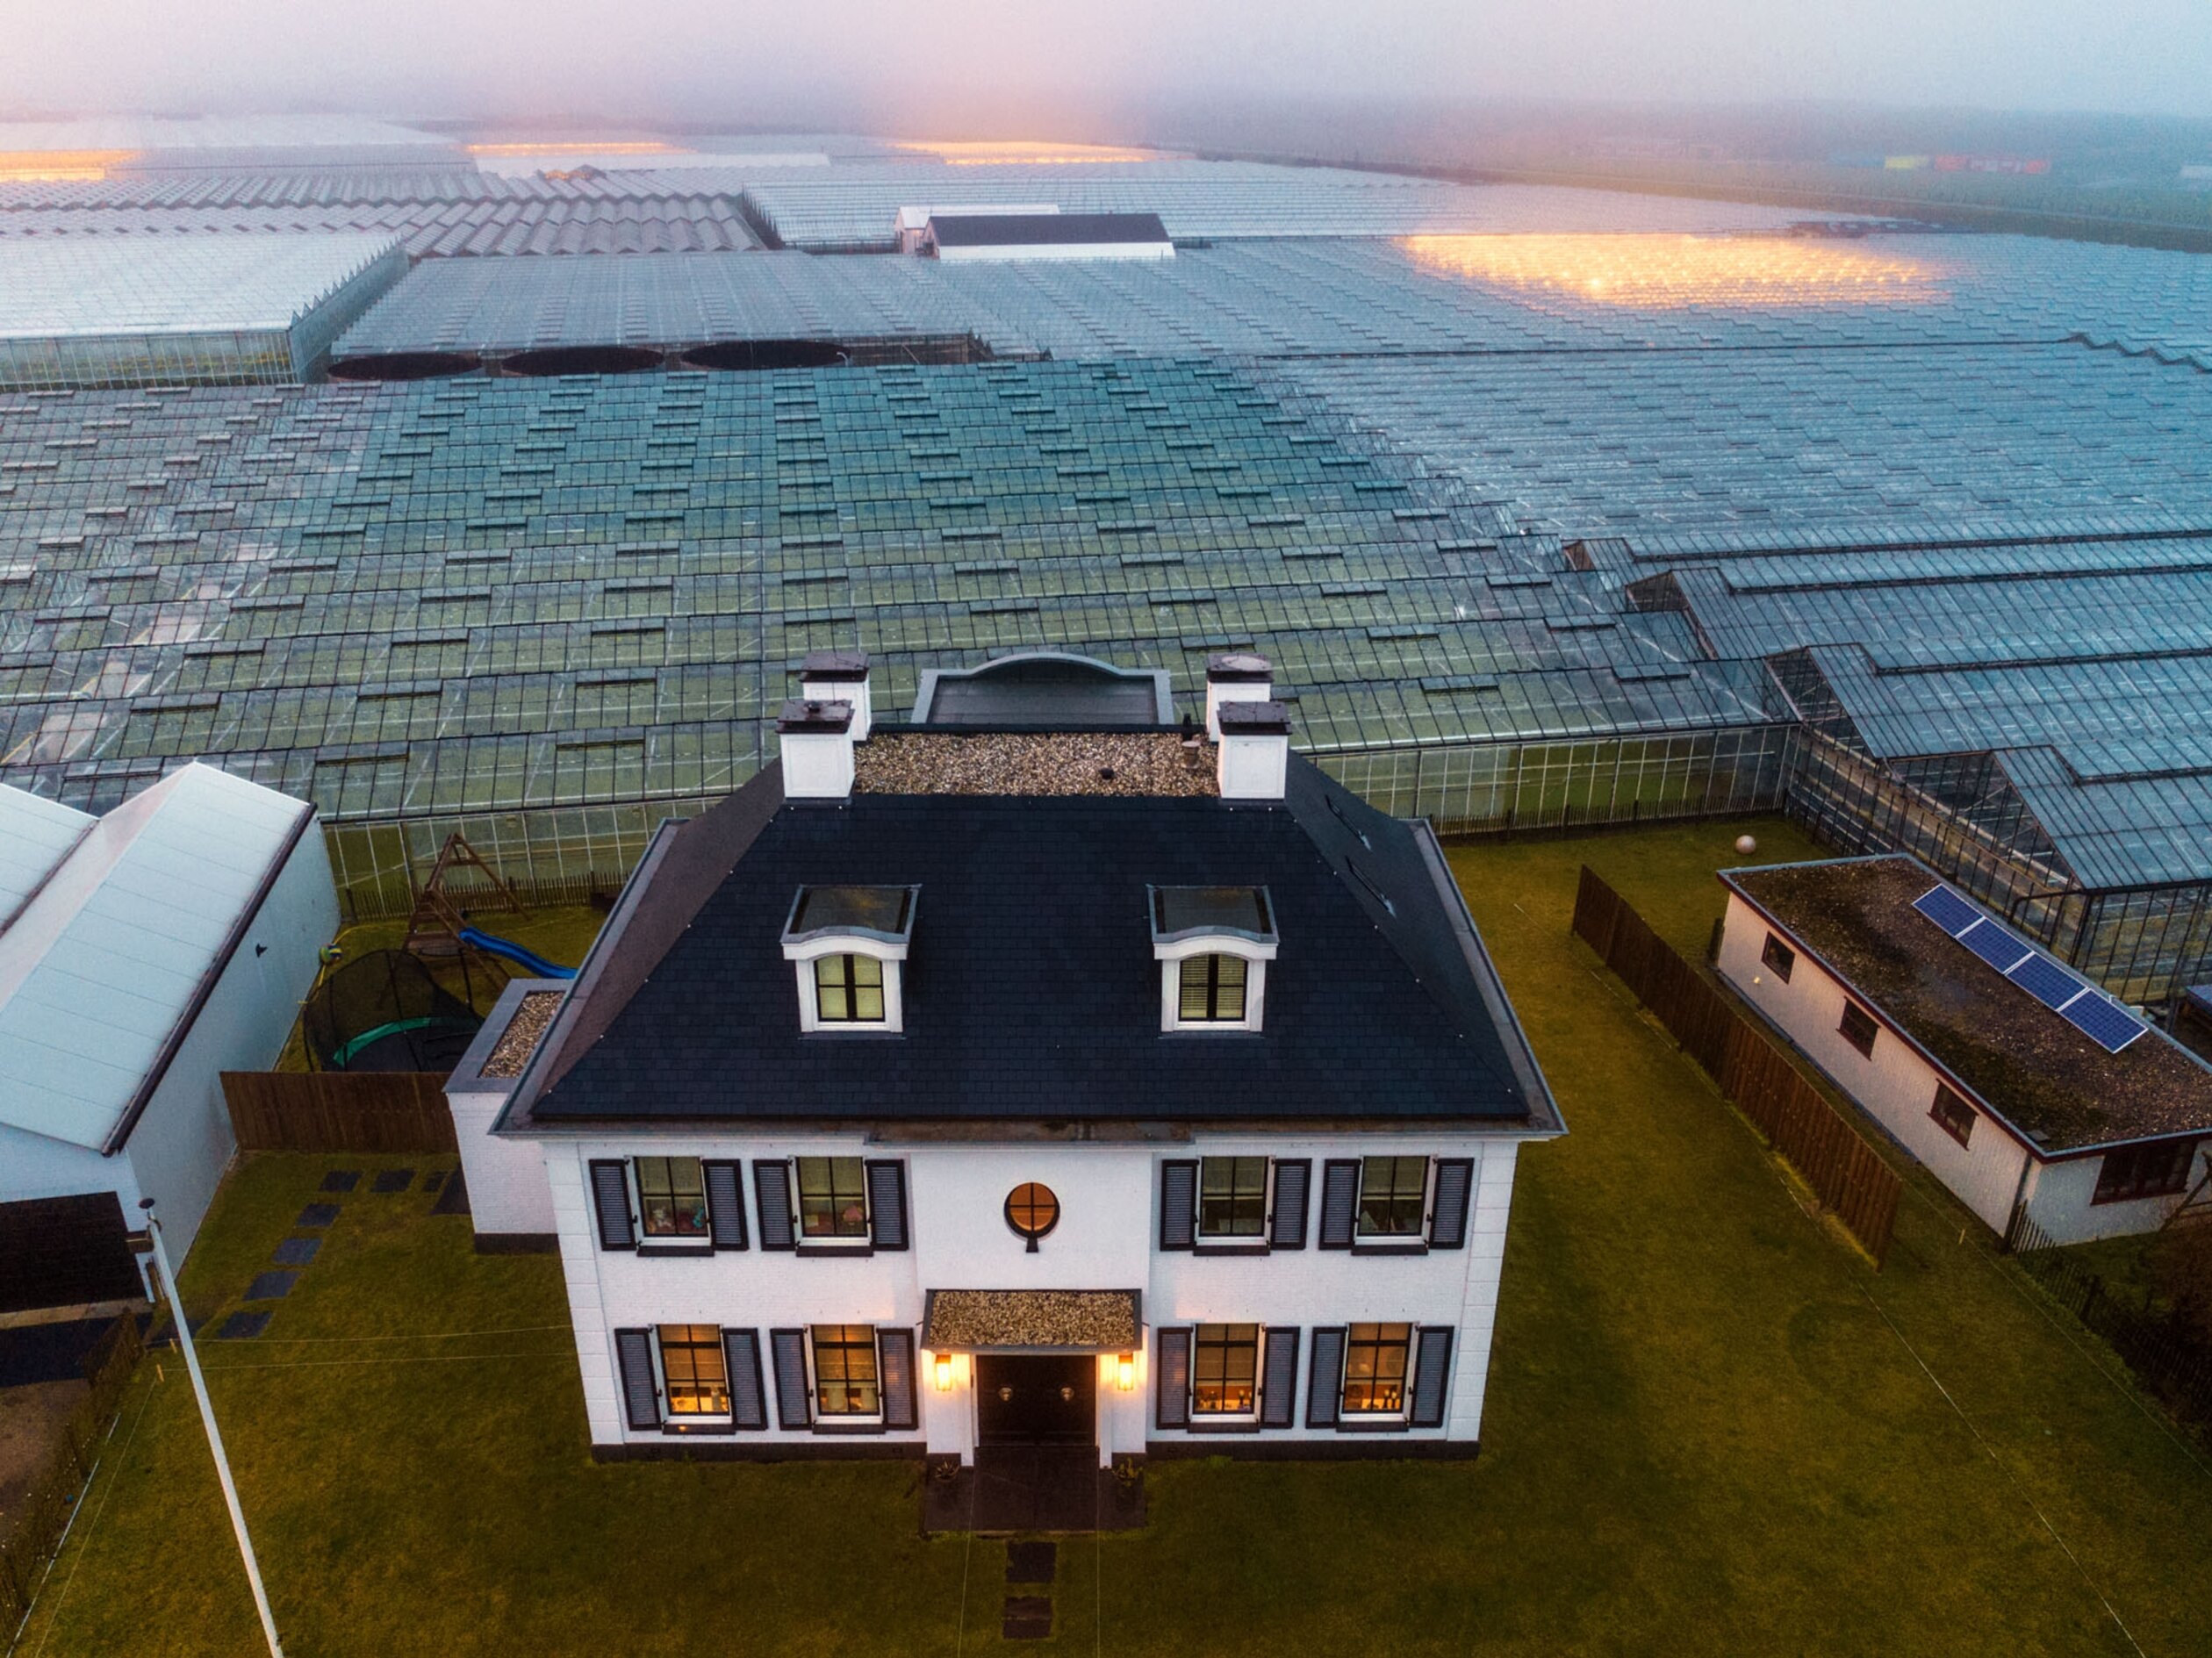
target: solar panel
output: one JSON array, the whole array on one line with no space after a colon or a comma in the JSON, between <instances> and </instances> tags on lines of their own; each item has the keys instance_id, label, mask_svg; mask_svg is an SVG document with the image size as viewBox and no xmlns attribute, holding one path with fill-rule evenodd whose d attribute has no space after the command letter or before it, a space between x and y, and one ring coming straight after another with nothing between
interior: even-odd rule
<instances>
[{"instance_id":1,"label":"solar panel","mask_svg":"<svg viewBox=\"0 0 2212 1658\"><path fill-rule=\"evenodd\" d=\"M1914 908L1955 939L1982 917L1979 911L1950 887L1938 885L1914 901Z\"/></svg>"},{"instance_id":2,"label":"solar panel","mask_svg":"<svg viewBox=\"0 0 2212 1658\"><path fill-rule=\"evenodd\" d=\"M2123 1008L2101 995L2093 994L2080 997L2063 1010L2062 1016L2108 1052L2117 1053L2144 1034L2145 1027Z\"/></svg>"},{"instance_id":3,"label":"solar panel","mask_svg":"<svg viewBox=\"0 0 2212 1658\"><path fill-rule=\"evenodd\" d=\"M2013 980L2047 1007L2058 1011L2086 989L2082 980L2043 956L2033 954L2010 972Z\"/></svg>"},{"instance_id":4,"label":"solar panel","mask_svg":"<svg viewBox=\"0 0 2212 1658\"><path fill-rule=\"evenodd\" d=\"M2032 952L2023 943L1997 922L1985 919L1979 924L1968 929L1958 937L1957 941L2000 973L2007 973Z\"/></svg>"}]
</instances>

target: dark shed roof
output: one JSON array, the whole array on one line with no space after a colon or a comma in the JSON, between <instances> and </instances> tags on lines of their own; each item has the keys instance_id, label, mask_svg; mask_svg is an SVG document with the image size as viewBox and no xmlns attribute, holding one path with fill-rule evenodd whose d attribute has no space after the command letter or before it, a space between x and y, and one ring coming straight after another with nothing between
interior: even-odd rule
<instances>
[{"instance_id":1,"label":"dark shed roof","mask_svg":"<svg viewBox=\"0 0 2212 1658\"><path fill-rule=\"evenodd\" d=\"M626 893L508 1115L508 1128L621 1119L1198 1120L1459 1118L1555 1131L1558 1118L1478 941L1426 833L1377 812L1296 757L1282 806L1197 798L859 793L841 806L782 802L777 767L699 818L664 830ZM793 969L779 943L797 888L837 884L917 886L922 891L904 977L905 1030L897 1036L801 1035ZM1162 1035L1147 886L1265 886L1281 948L1268 976L1264 1033Z\"/></svg>"}]
</instances>

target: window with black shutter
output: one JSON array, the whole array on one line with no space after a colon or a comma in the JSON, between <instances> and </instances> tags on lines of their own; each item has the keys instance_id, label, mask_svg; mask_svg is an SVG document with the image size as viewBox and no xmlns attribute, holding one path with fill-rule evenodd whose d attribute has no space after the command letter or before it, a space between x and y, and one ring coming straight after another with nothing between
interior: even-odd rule
<instances>
[{"instance_id":1,"label":"window with black shutter","mask_svg":"<svg viewBox=\"0 0 2212 1658\"><path fill-rule=\"evenodd\" d=\"M748 1241L739 1163L732 1160L706 1160L702 1165L709 1214L712 1245L718 1250L744 1250Z\"/></svg>"},{"instance_id":2,"label":"window with black shutter","mask_svg":"<svg viewBox=\"0 0 2212 1658\"><path fill-rule=\"evenodd\" d=\"M1163 1250L1193 1250L1196 1241L1196 1201L1198 1164L1196 1159L1167 1159L1161 1163L1161 1195L1159 1246Z\"/></svg>"},{"instance_id":3,"label":"window with black shutter","mask_svg":"<svg viewBox=\"0 0 2212 1658\"><path fill-rule=\"evenodd\" d=\"M658 1388L654 1368L650 1332L644 1329L620 1329L614 1332L627 1422L630 1430L643 1432L658 1431L662 1425Z\"/></svg>"},{"instance_id":4,"label":"window with black shutter","mask_svg":"<svg viewBox=\"0 0 2212 1658\"><path fill-rule=\"evenodd\" d=\"M1155 1374L1157 1425L1162 1428L1186 1428L1189 1423L1189 1401L1191 1330L1184 1328L1155 1331L1157 1354Z\"/></svg>"},{"instance_id":5,"label":"window with black shutter","mask_svg":"<svg viewBox=\"0 0 2212 1658\"><path fill-rule=\"evenodd\" d=\"M1357 1159L1330 1160L1325 1164L1318 1244L1323 1249L1348 1249L1353 1245L1357 1218L1361 1165Z\"/></svg>"},{"instance_id":6,"label":"window with black shutter","mask_svg":"<svg viewBox=\"0 0 2212 1658\"><path fill-rule=\"evenodd\" d=\"M1308 1427L1334 1427L1339 1423L1343 1376L1345 1331L1343 1328L1317 1328L1312 1333L1312 1354L1310 1371L1306 1421Z\"/></svg>"},{"instance_id":7,"label":"window with black shutter","mask_svg":"<svg viewBox=\"0 0 2212 1658\"><path fill-rule=\"evenodd\" d=\"M799 1329L776 1329L770 1331L772 1363L775 1376L779 1427L786 1430L807 1430L813 1425L812 1397L806 1358L806 1331Z\"/></svg>"},{"instance_id":8,"label":"window with black shutter","mask_svg":"<svg viewBox=\"0 0 2212 1658\"><path fill-rule=\"evenodd\" d=\"M1408 1421L1415 1428L1432 1428L1443 1426L1453 1331L1447 1327L1426 1326L1419 1330Z\"/></svg>"},{"instance_id":9,"label":"window with black shutter","mask_svg":"<svg viewBox=\"0 0 2212 1658\"><path fill-rule=\"evenodd\" d=\"M902 1251L908 1248L908 1217L904 1162L896 1159L868 1160L865 1166L865 1180L868 1195L869 1221L873 1248L885 1251Z\"/></svg>"},{"instance_id":10,"label":"window with black shutter","mask_svg":"<svg viewBox=\"0 0 2212 1658\"><path fill-rule=\"evenodd\" d=\"M765 1251L791 1251L796 1246L787 1161L779 1159L754 1161L753 1169L755 1193L759 1225L759 1247Z\"/></svg>"},{"instance_id":11,"label":"window with black shutter","mask_svg":"<svg viewBox=\"0 0 2212 1658\"><path fill-rule=\"evenodd\" d=\"M1435 1164L1434 1206L1429 1226L1429 1246L1438 1249L1457 1249L1464 1246L1471 1201L1475 1166L1469 1159L1439 1159Z\"/></svg>"},{"instance_id":12,"label":"window with black shutter","mask_svg":"<svg viewBox=\"0 0 2212 1658\"><path fill-rule=\"evenodd\" d=\"M1311 1164L1309 1159L1278 1159L1274 1166L1275 1191L1269 1236L1270 1247L1276 1250L1301 1250L1306 1246L1307 1222Z\"/></svg>"},{"instance_id":13,"label":"window with black shutter","mask_svg":"<svg viewBox=\"0 0 2212 1658\"><path fill-rule=\"evenodd\" d=\"M625 1164L620 1160L594 1160L589 1165L594 1209L601 1245L605 1250L628 1250L636 1247L630 1199L629 1180Z\"/></svg>"},{"instance_id":14,"label":"window with black shutter","mask_svg":"<svg viewBox=\"0 0 2212 1658\"><path fill-rule=\"evenodd\" d=\"M750 1329L724 1329L722 1336L730 1396L732 1426L740 1431L758 1431L767 1428L767 1408L758 1332Z\"/></svg>"},{"instance_id":15,"label":"window with black shutter","mask_svg":"<svg viewBox=\"0 0 2212 1658\"><path fill-rule=\"evenodd\" d=\"M1287 1428L1293 1425L1300 1332L1296 1327L1270 1328L1266 1331L1262 1365L1259 1426L1265 1428Z\"/></svg>"},{"instance_id":16,"label":"window with black shutter","mask_svg":"<svg viewBox=\"0 0 2212 1658\"><path fill-rule=\"evenodd\" d=\"M878 1331L879 1365L883 1425L888 1430L910 1430L918 1425L914 1331L907 1329L886 1329Z\"/></svg>"}]
</instances>

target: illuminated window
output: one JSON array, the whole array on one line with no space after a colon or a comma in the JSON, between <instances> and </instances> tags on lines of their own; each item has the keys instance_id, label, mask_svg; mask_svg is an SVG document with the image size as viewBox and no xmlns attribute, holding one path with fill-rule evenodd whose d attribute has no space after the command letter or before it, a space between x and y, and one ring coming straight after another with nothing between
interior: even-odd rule
<instances>
[{"instance_id":1,"label":"illuminated window","mask_svg":"<svg viewBox=\"0 0 2212 1658\"><path fill-rule=\"evenodd\" d=\"M727 1416L731 1410L721 1327L703 1324L669 1324L658 1326L657 1333L667 1410L671 1417Z\"/></svg>"},{"instance_id":2,"label":"illuminated window","mask_svg":"<svg viewBox=\"0 0 2212 1658\"><path fill-rule=\"evenodd\" d=\"M1184 1023L1241 1023L1246 1017L1246 962L1240 957L1218 952L1188 958L1180 964L1179 1019Z\"/></svg>"},{"instance_id":3,"label":"illuminated window","mask_svg":"<svg viewBox=\"0 0 2212 1658\"><path fill-rule=\"evenodd\" d=\"M883 963L877 958L852 952L822 957L815 964L818 1017L823 1023L880 1023L885 1019Z\"/></svg>"},{"instance_id":4,"label":"illuminated window","mask_svg":"<svg viewBox=\"0 0 2212 1658\"><path fill-rule=\"evenodd\" d=\"M1258 1358L1258 1325L1248 1324L1201 1324L1196 1329L1193 1354L1193 1413L1209 1415L1248 1415L1255 1410Z\"/></svg>"},{"instance_id":5,"label":"illuminated window","mask_svg":"<svg viewBox=\"0 0 2212 1658\"><path fill-rule=\"evenodd\" d=\"M1354 1324L1348 1327L1346 1347L1346 1362L1341 1409L1347 1414L1394 1414L1403 1412L1411 1326L1404 1324Z\"/></svg>"},{"instance_id":6,"label":"illuminated window","mask_svg":"<svg viewBox=\"0 0 2212 1658\"><path fill-rule=\"evenodd\" d=\"M669 1157L639 1157L634 1162L643 1232L649 1238L707 1241L710 1236L708 1209L700 1161L695 1158Z\"/></svg>"},{"instance_id":7,"label":"illuminated window","mask_svg":"<svg viewBox=\"0 0 2212 1658\"><path fill-rule=\"evenodd\" d=\"M815 1325L812 1330L818 1415L826 1418L872 1417L881 1413L874 1327L867 1325Z\"/></svg>"},{"instance_id":8,"label":"illuminated window","mask_svg":"<svg viewBox=\"0 0 2212 1658\"><path fill-rule=\"evenodd\" d=\"M1052 1231L1059 1217L1059 1205L1055 1194L1047 1187L1037 1182L1026 1182L1015 1188L1005 1202L1005 1215L1010 1229L1027 1241L1029 1251L1035 1252L1039 1239Z\"/></svg>"},{"instance_id":9,"label":"illuminated window","mask_svg":"<svg viewBox=\"0 0 2212 1658\"><path fill-rule=\"evenodd\" d=\"M865 1239L870 1237L863 1159L856 1157L801 1157L796 1159L801 1232L807 1239Z\"/></svg>"}]
</instances>

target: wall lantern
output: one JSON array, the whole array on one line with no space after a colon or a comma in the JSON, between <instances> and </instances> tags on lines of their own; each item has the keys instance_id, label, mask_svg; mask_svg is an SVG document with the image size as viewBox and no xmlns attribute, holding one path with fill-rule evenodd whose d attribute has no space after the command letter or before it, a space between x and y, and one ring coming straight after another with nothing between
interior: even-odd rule
<instances>
[{"instance_id":1,"label":"wall lantern","mask_svg":"<svg viewBox=\"0 0 2212 1658\"><path fill-rule=\"evenodd\" d=\"M1134 1361L1133 1353L1124 1353L1119 1355L1117 1362L1116 1384L1118 1390L1124 1393L1132 1391L1135 1385Z\"/></svg>"},{"instance_id":2,"label":"wall lantern","mask_svg":"<svg viewBox=\"0 0 2212 1658\"><path fill-rule=\"evenodd\" d=\"M953 1367L952 1355L948 1353L940 1352L936 1355L934 1362L934 1380L937 1391L950 1392L953 1385Z\"/></svg>"}]
</instances>

